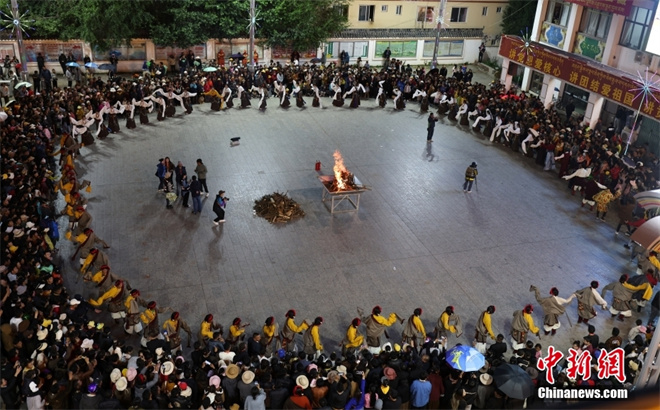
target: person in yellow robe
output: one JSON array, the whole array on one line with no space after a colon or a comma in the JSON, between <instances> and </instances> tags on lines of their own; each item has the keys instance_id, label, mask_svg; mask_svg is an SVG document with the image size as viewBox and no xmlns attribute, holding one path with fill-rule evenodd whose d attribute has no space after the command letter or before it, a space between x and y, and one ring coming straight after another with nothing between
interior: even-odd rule
<instances>
[{"instance_id":1,"label":"person in yellow robe","mask_svg":"<svg viewBox=\"0 0 660 410\"><path fill-rule=\"evenodd\" d=\"M525 308L514 312L513 316L511 336L512 334L512 346L514 350L519 350L525 347L525 343L527 340L527 336L530 331L532 333L539 337L539 329L535 324L532 316L533 306L530 304L525 306Z\"/></svg>"},{"instance_id":2,"label":"person in yellow robe","mask_svg":"<svg viewBox=\"0 0 660 410\"><path fill-rule=\"evenodd\" d=\"M310 355L314 355L314 359L318 358L321 354L323 350L323 346L320 340L319 328L323 323L324 321L322 317L316 317L312 325L308 327L303 337L303 342L304 346L303 350L306 354Z\"/></svg>"},{"instance_id":3,"label":"person in yellow robe","mask_svg":"<svg viewBox=\"0 0 660 410\"><path fill-rule=\"evenodd\" d=\"M204 319L200 326L200 330L198 333L198 340L202 346L202 347L206 347L209 341L214 340L214 335L215 331L219 331L221 335L223 331L222 325L214 323L214 318L212 314L207 314Z\"/></svg>"},{"instance_id":4,"label":"person in yellow robe","mask_svg":"<svg viewBox=\"0 0 660 410\"><path fill-rule=\"evenodd\" d=\"M360 348L364 342L364 336L359 333L359 327L362 322L359 318L355 317L352 321L346 332L345 338L342 343L342 355L345 357L356 354L354 353Z\"/></svg>"},{"instance_id":5,"label":"person in yellow robe","mask_svg":"<svg viewBox=\"0 0 660 410\"><path fill-rule=\"evenodd\" d=\"M367 346L372 353L377 354L380 352L381 343L380 338L386 331L386 327L391 327L398 319L402 324L405 320L395 313L390 313L386 318L380 314L383 312L381 306L376 305L372 310L372 314L366 318L360 309L358 309L358 313L362 318L362 320L366 327ZM386 337L390 337L386 333Z\"/></svg>"},{"instance_id":6,"label":"person in yellow robe","mask_svg":"<svg viewBox=\"0 0 660 410\"><path fill-rule=\"evenodd\" d=\"M495 340L495 336L492 327L492 315L495 311L495 306L489 305L486 310L482 312L479 318L476 326L475 337L475 348L481 353L485 355L487 350L487 339L490 335L491 340Z\"/></svg>"},{"instance_id":7,"label":"person in yellow robe","mask_svg":"<svg viewBox=\"0 0 660 410\"><path fill-rule=\"evenodd\" d=\"M169 339L171 350L175 355L177 350L181 348L181 338L180 331L183 330L188 334L188 342L187 347L190 348L190 341L192 337L192 331L186 322L180 317L180 313L175 311L171 314L170 319L166 320L163 325L163 329L165 333L166 339Z\"/></svg>"},{"instance_id":8,"label":"person in yellow robe","mask_svg":"<svg viewBox=\"0 0 660 410\"><path fill-rule=\"evenodd\" d=\"M265 323L262 328L262 337L260 342L264 348L264 356L270 356L273 352L279 348L277 345L279 340L279 336L278 325L273 316L271 316L266 319Z\"/></svg>"},{"instance_id":9,"label":"person in yellow robe","mask_svg":"<svg viewBox=\"0 0 660 410\"><path fill-rule=\"evenodd\" d=\"M248 323L242 324L241 319L237 317L233 321L231 327L230 325L229 334L227 338L227 342L229 342L234 348L238 342L244 340L245 336L245 328L250 325Z\"/></svg>"},{"instance_id":10,"label":"person in yellow robe","mask_svg":"<svg viewBox=\"0 0 660 410\"><path fill-rule=\"evenodd\" d=\"M296 333L300 333L308 329L309 325L305 319L298 327L295 322L296 310L290 309L286 314L287 319L284 328L283 328L280 336L282 347L288 351L292 351L295 344L295 341L294 341Z\"/></svg>"},{"instance_id":11,"label":"person in yellow robe","mask_svg":"<svg viewBox=\"0 0 660 410\"><path fill-rule=\"evenodd\" d=\"M420 317L423 312L422 308L416 308L413 313L409 318L406 324L402 333L402 343L408 343L415 349L422 346L426 338L426 331L422 321Z\"/></svg>"}]
</instances>

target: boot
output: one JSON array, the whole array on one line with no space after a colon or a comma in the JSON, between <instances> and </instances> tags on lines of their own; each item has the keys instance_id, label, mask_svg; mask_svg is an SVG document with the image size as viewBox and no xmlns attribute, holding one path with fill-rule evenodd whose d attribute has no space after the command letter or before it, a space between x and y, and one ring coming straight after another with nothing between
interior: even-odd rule
<instances>
[{"instance_id":1,"label":"boot","mask_svg":"<svg viewBox=\"0 0 660 410\"><path fill-rule=\"evenodd\" d=\"M637 311L638 313L641 312L642 308L643 307L638 305L637 307Z\"/></svg>"},{"instance_id":2,"label":"boot","mask_svg":"<svg viewBox=\"0 0 660 410\"><path fill-rule=\"evenodd\" d=\"M588 323L589 319L583 319L583 322L586 326Z\"/></svg>"},{"instance_id":3,"label":"boot","mask_svg":"<svg viewBox=\"0 0 660 410\"><path fill-rule=\"evenodd\" d=\"M583 318L579 316L578 319L578 323L583 323Z\"/></svg>"},{"instance_id":4,"label":"boot","mask_svg":"<svg viewBox=\"0 0 660 410\"><path fill-rule=\"evenodd\" d=\"M618 316L618 320L623 322L625 318L624 315L620 314Z\"/></svg>"},{"instance_id":5,"label":"boot","mask_svg":"<svg viewBox=\"0 0 660 410\"><path fill-rule=\"evenodd\" d=\"M544 331L545 336L546 335L549 335L551 333L548 331Z\"/></svg>"},{"instance_id":6,"label":"boot","mask_svg":"<svg viewBox=\"0 0 660 410\"><path fill-rule=\"evenodd\" d=\"M616 314L611 314L612 319L613 318L616 317Z\"/></svg>"},{"instance_id":7,"label":"boot","mask_svg":"<svg viewBox=\"0 0 660 410\"><path fill-rule=\"evenodd\" d=\"M556 333L556 329L553 329L551 332L552 335L554 336Z\"/></svg>"}]
</instances>

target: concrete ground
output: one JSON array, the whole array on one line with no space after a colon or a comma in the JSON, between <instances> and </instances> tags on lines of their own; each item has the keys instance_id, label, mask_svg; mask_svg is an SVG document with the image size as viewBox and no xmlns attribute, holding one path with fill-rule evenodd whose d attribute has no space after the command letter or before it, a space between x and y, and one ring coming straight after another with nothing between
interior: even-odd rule
<instances>
[{"instance_id":1,"label":"concrete ground","mask_svg":"<svg viewBox=\"0 0 660 410\"><path fill-rule=\"evenodd\" d=\"M471 343L477 318L490 303L498 307L492 321L496 332L509 334L513 311L533 302L536 325L542 325L542 312L528 288L534 283L544 296L555 285L564 297L598 279L603 287L623 273L635 273L623 245L627 238L614 236L614 209L605 223L599 222L570 193L555 173L545 173L531 161L443 118L436 127L434 143L426 144L426 115L419 114L419 105L411 102L403 112L393 111L391 100L385 109L376 108L375 100L364 101L359 109L335 108L324 98L322 109L312 107L281 109L272 97L264 114L255 108L211 113L209 105L195 106L193 114L165 120L122 132L83 149L78 164L81 174L92 181L93 191L88 197L95 232L112 246L108 251L112 269L141 291L144 298L180 311L195 333L205 314L210 313L227 328L235 316L252 323L247 332L259 331L265 319L273 314L281 325L287 309L296 308L299 320L323 315L322 339L327 352L336 350L358 306L369 312L374 305L407 318L417 306L424 308L423 323L431 331L444 307L453 305L465 324L464 335L449 342ZM202 215L194 215L178 201L173 210L165 209L165 199L157 191L156 164L160 156L183 162L191 177L198 157L208 166L211 196L204 200ZM359 212L332 215L321 201L322 188L313 165L321 160L323 173L331 174L334 150L341 150L347 167L370 189L361 196ZM253 201L274 191L285 192L307 212L304 218L285 225L273 225L253 214ZM573 327L562 317L562 327L555 337L542 336L541 344L567 349L572 341L586 335L586 326L577 324L576 302L567 310ZM225 225L213 226L212 195L222 188L230 198ZM604 311L593 322L602 341L608 337L613 324L626 333L640 313L622 325ZM478 187L469 195L462 191L464 170L473 160L479 163ZM400 341L401 324L395 324L390 332L393 341ZM73 246L62 242L61 249L67 262ZM230 147L230 137L241 136L240 146ZM82 282L69 284L73 290L82 290Z\"/></svg>"}]
</instances>

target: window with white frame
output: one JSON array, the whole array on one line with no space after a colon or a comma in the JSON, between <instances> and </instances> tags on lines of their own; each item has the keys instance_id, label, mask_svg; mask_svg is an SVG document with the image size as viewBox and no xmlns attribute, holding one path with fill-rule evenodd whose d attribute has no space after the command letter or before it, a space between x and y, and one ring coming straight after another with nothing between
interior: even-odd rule
<instances>
[{"instance_id":1,"label":"window with white frame","mask_svg":"<svg viewBox=\"0 0 660 410\"><path fill-rule=\"evenodd\" d=\"M386 5L382 5L381 8L381 12L387 12L388 10L388 6Z\"/></svg>"},{"instance_id":2,"label":"window with white frame","mask_svg":"<svg viewBox=\"0 0 660 410\"><path fill-rule=\"evenodd\" d=\"M369 21L373 22L374 18L375 5L361 5L359 6L358 21Z\"/></svg>"},{"instance_id":3,"label":"window with white frame","mask_svg":"<svg viewBox=\"0 0 660 410\"><path fill-rule=\"evenodd\" d=\"M583 15L580 27L580 32L599 39L605 40L607 37L612 18L612 14L607 12L588 8L584 8Z\"/></svg>"},{"instance_id":4,"label":"window with white frame","mask_svg":"<svg viewBox=\"0 0 660 410\"><path fill-rule=\"evenodd\" d=\"M496 13L501 13L502 11L502 7L497 7L496 9Z\"/></svg>"},{"instance_id":5,"label":"window with white frame","mask_svg":"<svg viewBox=\"0 0 660 410\"><path fill-rule=\"evenodd\" d=\"M483 7L482 10L482 16L487 16L488 11L488 7Z\"/></svg>"},{"instance_id":6,"label":"window with white frame","mask_svg":"<svg viewBox=\"0 0 660 410\"><path fill-rule=\"evenodd\" d=\"M629 16L626 17L620 39L620 45L637 50L641 50L645 49L651 27L653 15L653 11L648 9L633 6Z\"/></svg>"},{"instance_id":7,"label":"window with white frame","mask_svg":"<svg viewBox=\"0 0 660 410\"><path fill-rule=\"evenodd\" d=\"M417 18L417 22L433 22L434 20L434 7L419 7L418 10Z\"/></svg>"},{"instance_id":8,"label":"window with white frame","mask_svg":"<svg viewBox=\"0 0 660 410\"><path fill-rule=\"evenodd\" d=\"M402 5L398 5L397 4L396 9L395 13L398 15L401 15L402 13Z\"/></svg>"},{"instance_id":9,"label":"window with white frame","mask_svg":"<svg viewBox=\"0 0 660 410\"><path fill-rule=\"evenodd\" d=\"M465 7L452 7L451 12L450 22L466 22L467 14L467 8Z\"/></svg>"},{"instance_id":10,"label":"window with white frame","mask_svg":"<svg viewBox=\"0 0 660 410\"><path fill-rule=\"evenodd\" d=\"M560 0L551 0L547 8L546 17L545 21L554 24L562 26L567 26L570 13L571 4Z\"/></svg>"}]
</instances>

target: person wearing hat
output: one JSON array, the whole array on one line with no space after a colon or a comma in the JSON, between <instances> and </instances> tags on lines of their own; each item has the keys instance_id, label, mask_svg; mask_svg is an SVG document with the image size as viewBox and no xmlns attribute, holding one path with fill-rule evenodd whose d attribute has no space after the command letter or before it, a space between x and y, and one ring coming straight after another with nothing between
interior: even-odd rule
<instances>
[{"instance_id":1,"label":"person wearing hat","mask_svg":"<svg viewBox=\"0 0 660 410\"><path fill-rule=\"evenodd\" d=\"M165 321L163 325L163 333L169 338L170 346L172 352L176 352L181 346L181 341L180 330L185 331L188 335L188 340L187 347L190 348L190 343L192 336L192 332L190 328L184 320L180 316L179 312L173 312L168 320Z\"/></svg>"},{"instance_id":2,"label":"person wearing hat","mask_svg":"<svg viewBox=\"0 0 660 410\"><path fill-rule=\"evenodd\" d=\"M255 380L255 373L250 370L245 370L241 375L240 380L238 380L237 386L239 394L240 403L245 403L245 400L251 395L252 387L258 387L258 384Z\"/></svg>"},{"instance_id":3,"label":"person wearing hat","mask_svg":"<svg viewBox=\"0 0 660 410\"><path fill-rule=\"evenodd\" d=\"M649 283L645 283L635 286L627 282L629 278L627 274L623 274L618 281L613 282L604 287L601 292L601 295L604 299L608 291L612 290L613 300L609 310L613 318L618 315L618 319L623 322L625 317L632 317L631 306L634 293L637 291L643 291L642 300L649 300L653 292L652 288Z\"/></svg>"},{"instance_id":4,"label":"person wearing hat","mask_svg":"<svg viewBox=\"0 0 660 410\"><path fill-rule=\"evenodd\" d=\"M112 272L109 265L102 265L98 271L92 275L89 271L83 276L83 280L87 283L91 283L97 291L97 293L100 297L110 290L117 281L121 280L128 290L133 289L125 279L119 277Z\"/></svg>"},{"instance_id":5,"label":"person wearing hat","mask_svg":"<svg viewBox=\"0 0 660 410\"><path fill-rule=\"evenodd\" d=\"M126 296L125 292L132 289L126 280L117 279L111 287L107 290L97 299L89 299L88 303L97 309L107 300L108 304L107 308L115 322L115 323L119 323L119 319L126 317L126 310L123 302Z\"/></svg>"},{"instance_id":6,"label":"person wearing hat","mask_svg":"<svg viewBox=\"0 0 660 410\"><path fill-rule=\"evenodd\" d=\"M216 339L215 334L217 330L221 336L223 329L221 325L214 322L213 314L207 314L204 318L200 326L200 330L198 334L198 340L202 346L202 347L206 347L207 344L215 339Z\"/></svg>"},{"instance_id":7,"label":"person wearing hat","mask_svg":"<svg viewBox=\"0 0 660 410\"><path fill-rule=\"evenodd\" d=\"M281 332L280 337L282 348L288 351L292 351L294 347L295 343L295 335L302 332L307 330L309 327L309 325L305 319L299 326L295 322L296 311L293 309L289 309L286 314L286 322Z\"/></svg>"},{"instance_id":8,"label":"person wearing hat","mask_svg":"<svg viewBox=\"0 0 660 410\"><path fill-rule=\"evenodd\" d=\"M492 375L486 372L484 372L479 375L479 383L477 387L476 395L474 403L474 407L479 409L483 409L487 408L486 404L489 399L493 394L495 387L493 384L493 379Z\"/></svg>"},{"instance_id":9,"label":"person wearing hat","mask_svg":"<svg viewBox=\"0 0 660 410\"><path fill-rule=\"evenodd\" d=\"M161 307L161 308L157 307L157 303L154 301L150 301L147 305L147 309L140 315L140 319L144 326L144 338L147 340L143 340L146 345L146 341L157 338L161 337L160 331L160 327L158 319L158 314L164 312L170 308Z\"/></svg>"},{"instance_id":10,"label":"person wearing hat","mask_svg":"<svg viewBox=\"0 0 660 410\"><path fill-rule=\"evenodd\" d=\"M234 348L238 342L244 340L245 336L245 329L250 323L242 323L240 318L237 317L233 320L229 330L230 330L227 341Z\"/></svg>"},{"instance_id":11,"label":"person wearing hat","mask_svg":"<svg viewBox=\"0 0 660 410\"><path fill-rule=\"evenodd\" d=\"M320 341L319 328L324 321L322 317L316 317L314 320L312 325L308 327L308 328L303 336L303 344L304 346L303 351L309 355L314 355L316 359L321 354L323 350L323 346Z\"/></svg>"},{"instance_id":12,"label":"person wearing hat","mask_svg":"<svg viewBox=\"0 0 660 410\"><path fill-rule=\"evenodd\" d=\"M470 166L466 169L465 174L465 181L463 185L463 188L464 192L471 193L472 184L476 179L478 175L477 167L477 163L476 162L472 162Z\"/></svg>"},{"instance_id":13,"label":"person wearing hat","mask_svg":"<svg viewBox=\"0 0 660 410\"><path fill-rule=\"evenodd\" d=\"M84 264L84 261L89 254L90 250L98 245L102 245L104 249L111 248L103 239L99 238L91 228L88 228L83 231L83 233L75 237L74 242L80 243L79 244L71 259L73 261L77 255L80 259L80 265Z\"/></svg>"},{"instance_id":14,"label":"person wearing hat","mask_svg":"<svg viewBox=\"0 0 660 410\"><path fill-rule=\"evenodd\" d=\"M266 320L262 328L262 336L260 342L263 347L263 354L268 357L272 355L277 348L276 340L279 340L279 332L278 325L273 316L269 316Z\"/></svg>"},{"instance_id":15,"label":"person wearing hat","mask_svg":"<svg viewBox=\"0 0 660 410\"><path fill-rule=\"evenodd\" d=\"M574 292L578 302L578 323L583 323L587 324L590 319L595 318L597 314L594 308L595 305L600 305L603 310L607 309L607 303L598 292L599 282L593 280L589 286Z\"/></svg>"},{"instance_id":16,"label":"person wearing hat","mask_svg":"<svg viewBox=\"0 0 660 410\"><path fill-rule=\"evenodd\" d=\"M381 315L382 311L381 306L375 306L372 310L371 316L364 317L364 314L362 310L358 308L358 313L366 327L367 345L370 351L376 354L380 352L381 344L380 338L385 332L387 327L391 327L397 320L400 320L402 324L405 320L395 313L390 313L388 317L386 318Z\"/></svg>"},{"instance_id":17,"label":"person wearing hat","mask_svg":"<svg viewBox=\"0 0 660 410\"><path fill-rule=\"evenodd\" d=\"M356 317L352 321L348 328L344 339L342 342L342 356L346 357L356 355L356 349L359 349L362 345L364 341L364 336L359 333L359 327L361 324L361 319Z\"/></svg>"},{"instance_id":18,"label":"person wearing hat","mask_svg":"<svg viewBox=\"0 0 660 410\"><path fill-rule=\"evenodd\" d=\"M511 334L512 338L512 346L514 350L519 350L525 347L525 343L527 340L527 334L530 332L534 334L538 337L540 337L539 332L540 330L535 326L533 316L532 318L533 307L530 303L521 310L516 311L513 313L512 328Z\"/></svg>"},{"instance_id":19,"label":"person wearing hat","mask_svg":"<svg viewBox=\"0 0 660 410\"><path fill-rule=\"evenodd\" d=\"M413 313L408 319L402 333L402 343L409 343L413 349L420 347L424 342L426 338L426 333L425 328L422 321L420 317L423 312L422 308L416 308Z\"/></svg>"},{"instance_id":20,"label":"person wearing hat","mask_svg":"<svg viewBox=\"0 0 660 410\"><path fill-rule=\"evenodd\" d=\"M312 409L310 400L305 394L304 389L300 386L296 385L293 390L293 394L285 401L283 408L286 409ZM342 404L341 409L345 408Z\"/></svg>"},{"instance_id":21,"label":"person wearing hat","mask_svg":"<svg viewBox=\"0 0 660 410\"><path fill-rule=\"evenodd\" d=\"M559 321L559 316L565 313L565 309L564 305L568 304L575 298L575 294L573 294L567 299L558 296L559 292L556 287L551 288L550 292L550 296L545 297L541 297L538 288L532 285L529 290L535 292L535 297L540 306L542 307L544 315L544 329L545 335L551 334L555 335L557 329L562 325Z\"/></svg>"},{"instance_id":22,"label":"person wearing hat","mask_svg":"<svg viewBox=\"0 0 660 410\"><path fill-rule=\"evenodd\" d=\"M147 307L147 302L140 297L140 291L137 289L133 289L124 301L124 305L126 312L124 327L125 333L132 334L140 333L143 328L140 319L140 307Z\"/></svg>"},{"instance_id":23,"label":"person wearing hat","mask_svg":"<svg viewBox=\"0 0 660 410\"><path fill-rule=\"evenodd\" d=\"M436 338L444 337L445 339L448 335L448 332L456 334L456 337L460 337L462 334L462 322L460 316L455 313L453 306L447 306L443 312L438 319L435 330Z\"/></svg>"},{"instance_id":24,"label":"person wearing hat","mask_svg":"<svg viewBox=\"0 0 660 410\"><path fill-rule=\"evenodd\" d=\"M109 259L107 255L102 251L97 248L92 248L89 254L83 263L81 267L81 274L85 275L89 271L94 272L98 272L103 265L109 265Z\"/></svg>"},{"instance_id":25,"label":"person wearing hat","mask_svg":"<svg viewBox=\"0 0 660 410\"><path fill-rule=\"evenodd\" d=\"M486 310L482 312L478 320L475 331L475 348L481 353L485 356L487 349L487 345L486 345L488 336L490 336L492 340L495 340L495 336L492 327L492 320L491 316L496 310L494 305L489 305Z\"/></svg>"}]
</instances>

